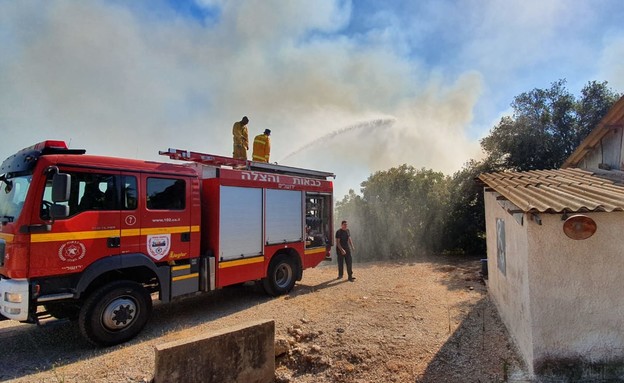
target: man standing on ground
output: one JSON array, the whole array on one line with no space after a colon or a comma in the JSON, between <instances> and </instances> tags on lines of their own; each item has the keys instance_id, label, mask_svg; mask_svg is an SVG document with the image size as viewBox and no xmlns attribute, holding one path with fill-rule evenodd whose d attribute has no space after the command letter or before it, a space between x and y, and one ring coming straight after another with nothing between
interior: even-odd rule
<instances>
[{"instance_id":1,"label":"man standing on ground","mask_svg":"<svg viewBox=\"0 0 624 383\"><path fill-rule=\"evenodd\" d=\"M257 135L254 139L252 157L252 161L263 162L268 163L270 155L270 138L271 130L265 129L263 134Z\"/></svg>"},{"instance_id":2,"label":"man standing on ground","mask_svg":"<svg viewBox=\"0 0 624 383\"><path fill-rule=\"evenodd\" d=\"M249 121L245 115L240 122L235 122L232 129L233 139L233 158L247 160L247 151L249 147L248 142L248 130L247 125Z\"/></svg>"},{"instance_id":3,"label":"man standing on ground","mask_svg":"<svg viewBox=\"0 0 624 383\"><path fill-rule=\"evenodd\" d=\"M338 266L338 279L343 278L343 262L346 263L347 272L349 281L353 282L355 279L352 272L352 259L351 250L355 250L349 231L347 228L347 221L341 221L341 228L336 233L336 247Z\"/></svg>"}]
</instances>

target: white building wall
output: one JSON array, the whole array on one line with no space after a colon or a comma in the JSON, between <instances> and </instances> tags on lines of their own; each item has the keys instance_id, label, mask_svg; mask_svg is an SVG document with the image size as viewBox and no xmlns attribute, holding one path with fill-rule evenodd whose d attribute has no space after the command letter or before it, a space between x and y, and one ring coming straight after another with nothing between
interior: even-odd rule
<instances>
[{"instance_id":1,"label":"white building wall","mask_svg":"<svg viewBox=\"0 0 624 383\"><path fill-rule=\"evenodd\" d=\"M624 269L624 237L623 232L624 212L587 213L597 224L597 232L587 240L572 240L563 233L561 215L541 214L542 225L528 224L528 264L532 321L533 362L537 368L546 362L567 359L578 362L607 364L620 361L624 358ZM524 334L527 330L521 326L515 333Z\"/></svg>"},{"instance_id":2,"label":"white building wall","mask_svg":"<svg viewBox=\"0 0 624 383\"><path fill-rule=\"evenodd\" d=\"M528 270L527 265L527 241L526 218L523 226L519 224L513 216L503 209L496 199L499 193L491 192L485 192L486 227L488 270L488 291L498 310L501 317L524 359L529 365L533 358L533 337L531 331L531 319ZM505 224L506 263L505 268L505 274L498 268L497 245L497 233L496 222L497 218L503 219ZM528 365L530 372L532 367Z\"/></svg>"}]
</instances>

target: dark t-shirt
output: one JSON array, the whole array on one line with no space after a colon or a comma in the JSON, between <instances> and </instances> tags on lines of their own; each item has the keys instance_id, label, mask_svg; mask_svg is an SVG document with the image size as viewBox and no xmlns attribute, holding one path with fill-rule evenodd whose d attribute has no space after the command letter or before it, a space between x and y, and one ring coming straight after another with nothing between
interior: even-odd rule
<instances>
[{"instance_id":1,"label":"dark t-shirt","mask_svg":"<svg viewBox=\"0 0 624 383\"><path fill-rule=\"evenodd\" d=\"M348 252L350 251L349 243L348 240L350 236L350 234L349 229L343 230L344 229L339 229L336 233L335 237L339 242L342 248Z\"/></svg>"}]
</instances>

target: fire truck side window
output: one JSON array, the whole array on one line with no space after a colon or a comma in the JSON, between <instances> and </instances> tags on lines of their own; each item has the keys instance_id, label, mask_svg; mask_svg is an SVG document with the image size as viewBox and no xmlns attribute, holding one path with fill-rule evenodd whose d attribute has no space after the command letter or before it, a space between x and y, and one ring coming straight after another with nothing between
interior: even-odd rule
<instances>
[{"instance_id":1,"label":"fire truck side window","mask_svg":"<svg viewBox=\"0 0 624 383\"><path fill-rule=\"evenodd\" d=\"M122 197L123 195L122 208L124 210L135 210L137 207L138 196L137 181L136 177L132 176L122 176L123 181L122 186L123 184Z\"/></svg>"},{"instance_id":2,"label":"fire truck side window","mask_svg":"<svg viewBox=\"0 0 624 383\"><path fill-rule=\"evenodd\" d=\"M119 198L117 187L119 177L111 174L68 172L71 176L70 197L69 201L61 204L70 206L70 217L85 211L102 211L119 210ZM52 203L52 177L49 176L46 183L41 206L40 217L46 220L50 219L49 214L49 207Z\"/></svg>"},{"instance_id":3,"label":"fire truck side window","mask_svg":"<svg viewBox=\"0 0 624 383\"><path fill-rule=\"evenodd\" d=\"M147 208L151 210L185 210L186 183L183 179L151 178L147 178Z\"/></svg>"},{"instance_id":4,"label":"fire truck side window","mask_svg":"<svg viewBox=\"0 0 624 383\"><path fill-rule=\"evenodd\" d=\"M317 247L324 246L330 242L330 227L329 225L330 197L326 195L320 195L308 193L306 195L306 247Z\"/></svg>"}]
</instances>

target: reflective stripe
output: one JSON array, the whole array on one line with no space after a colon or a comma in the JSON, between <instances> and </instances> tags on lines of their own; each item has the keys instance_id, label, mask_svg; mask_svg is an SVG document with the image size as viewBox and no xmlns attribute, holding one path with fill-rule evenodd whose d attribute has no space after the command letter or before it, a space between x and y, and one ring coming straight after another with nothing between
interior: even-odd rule
<instances>
[{"instance_id":1,"label":"reflective stripe","mask_svg":"<svg viewBox=\"0 0 624 383\"><path fill-rule=\"evenodd\" d=\"M326 251L326 250L323 246L322 248L318 248L307 250L304 251L304 254L307 255L315 254L320 253L325 253Z\"/></svg>"},{"instance_id":2,"label":"reflective stripe","mask_svg":"<svg viewBox=\"0 0 624 383\"><path fill-rule=\"evenodd\" d=\"M264 256L260 256L258 257L251 258L232 261L223 262L219 262L219 268L226 268L251 264L264 262Z\"/></svg>"},{"instance_id":3,"label":"reflective stripe","mask_svg":"<svg viewBox=\"0 0 624 383\"><path fill-rule=\"evenodd\" d=\"M31 242L36 243L60 241L78 240L97 239L113 237L121 235L123 237L160 234L172 234L189 232L189 226L177 226L175 227L149 228L133 229L113 230L85 231L58 233L32 234L31 237ZM201 228L197 225L190 227L190 232L199 232Z\"/></svg>"},{"instance_id":4,"label":"reflective stripe","mask_svg":"<svg viewBox=\"0 0 624 383\"><path fill-rule=\"evenodd\" d=\"M199 273L192 273L194 274L190 274L176 277L172 278L172 282L174 282L187 279L193 278L197 278L199 275Z\"/></svg>"},{"instance_id":5,"label":"reflective stripe","mask_svg":"<svg viewBox=\"0 0 624 383\"><path fill-rule=\"evenodd\" d=\"M14 235L12 234L8 234L0 233L0 239L6 240L4 241L7 242L12 242L14 237Z\"/></svg>"},{"instance_id":6,"label":"reflective stripe","mask_svg":"<svg viewBox=\"0 0 624 383\"><path fill-rule=\"evenodd\" d=\"M59 241L80 240L91 239L98 239L112 237L119 235L119 230L103 230L99 231L81 231L75 232L57 233L35 234L31 234L31 242L34 243L48 242Z\"/></svg>"},{"instance_id":7,"label":"reflective stripe","mask_svg":"<svg viewBox=\"0 0 624 383\"><path fill-rule=\"evenodd\" d=\"M263 135L256 136L254 140L254 143L266 144L267 140L266 139L267 136L263 134Z\"/></svg>"},{"instance_id":8,"label":"reflective stripe","mask_svg":"<svg viewBox=\"0 0 624 383\"><path fill-rule=\"evenodd\" d=\"M270 137L264 134L260 134L254 138L253 148L252 155L252 160L260 162L268 162L270 153Z\"/></svg>"}]
</instances>

